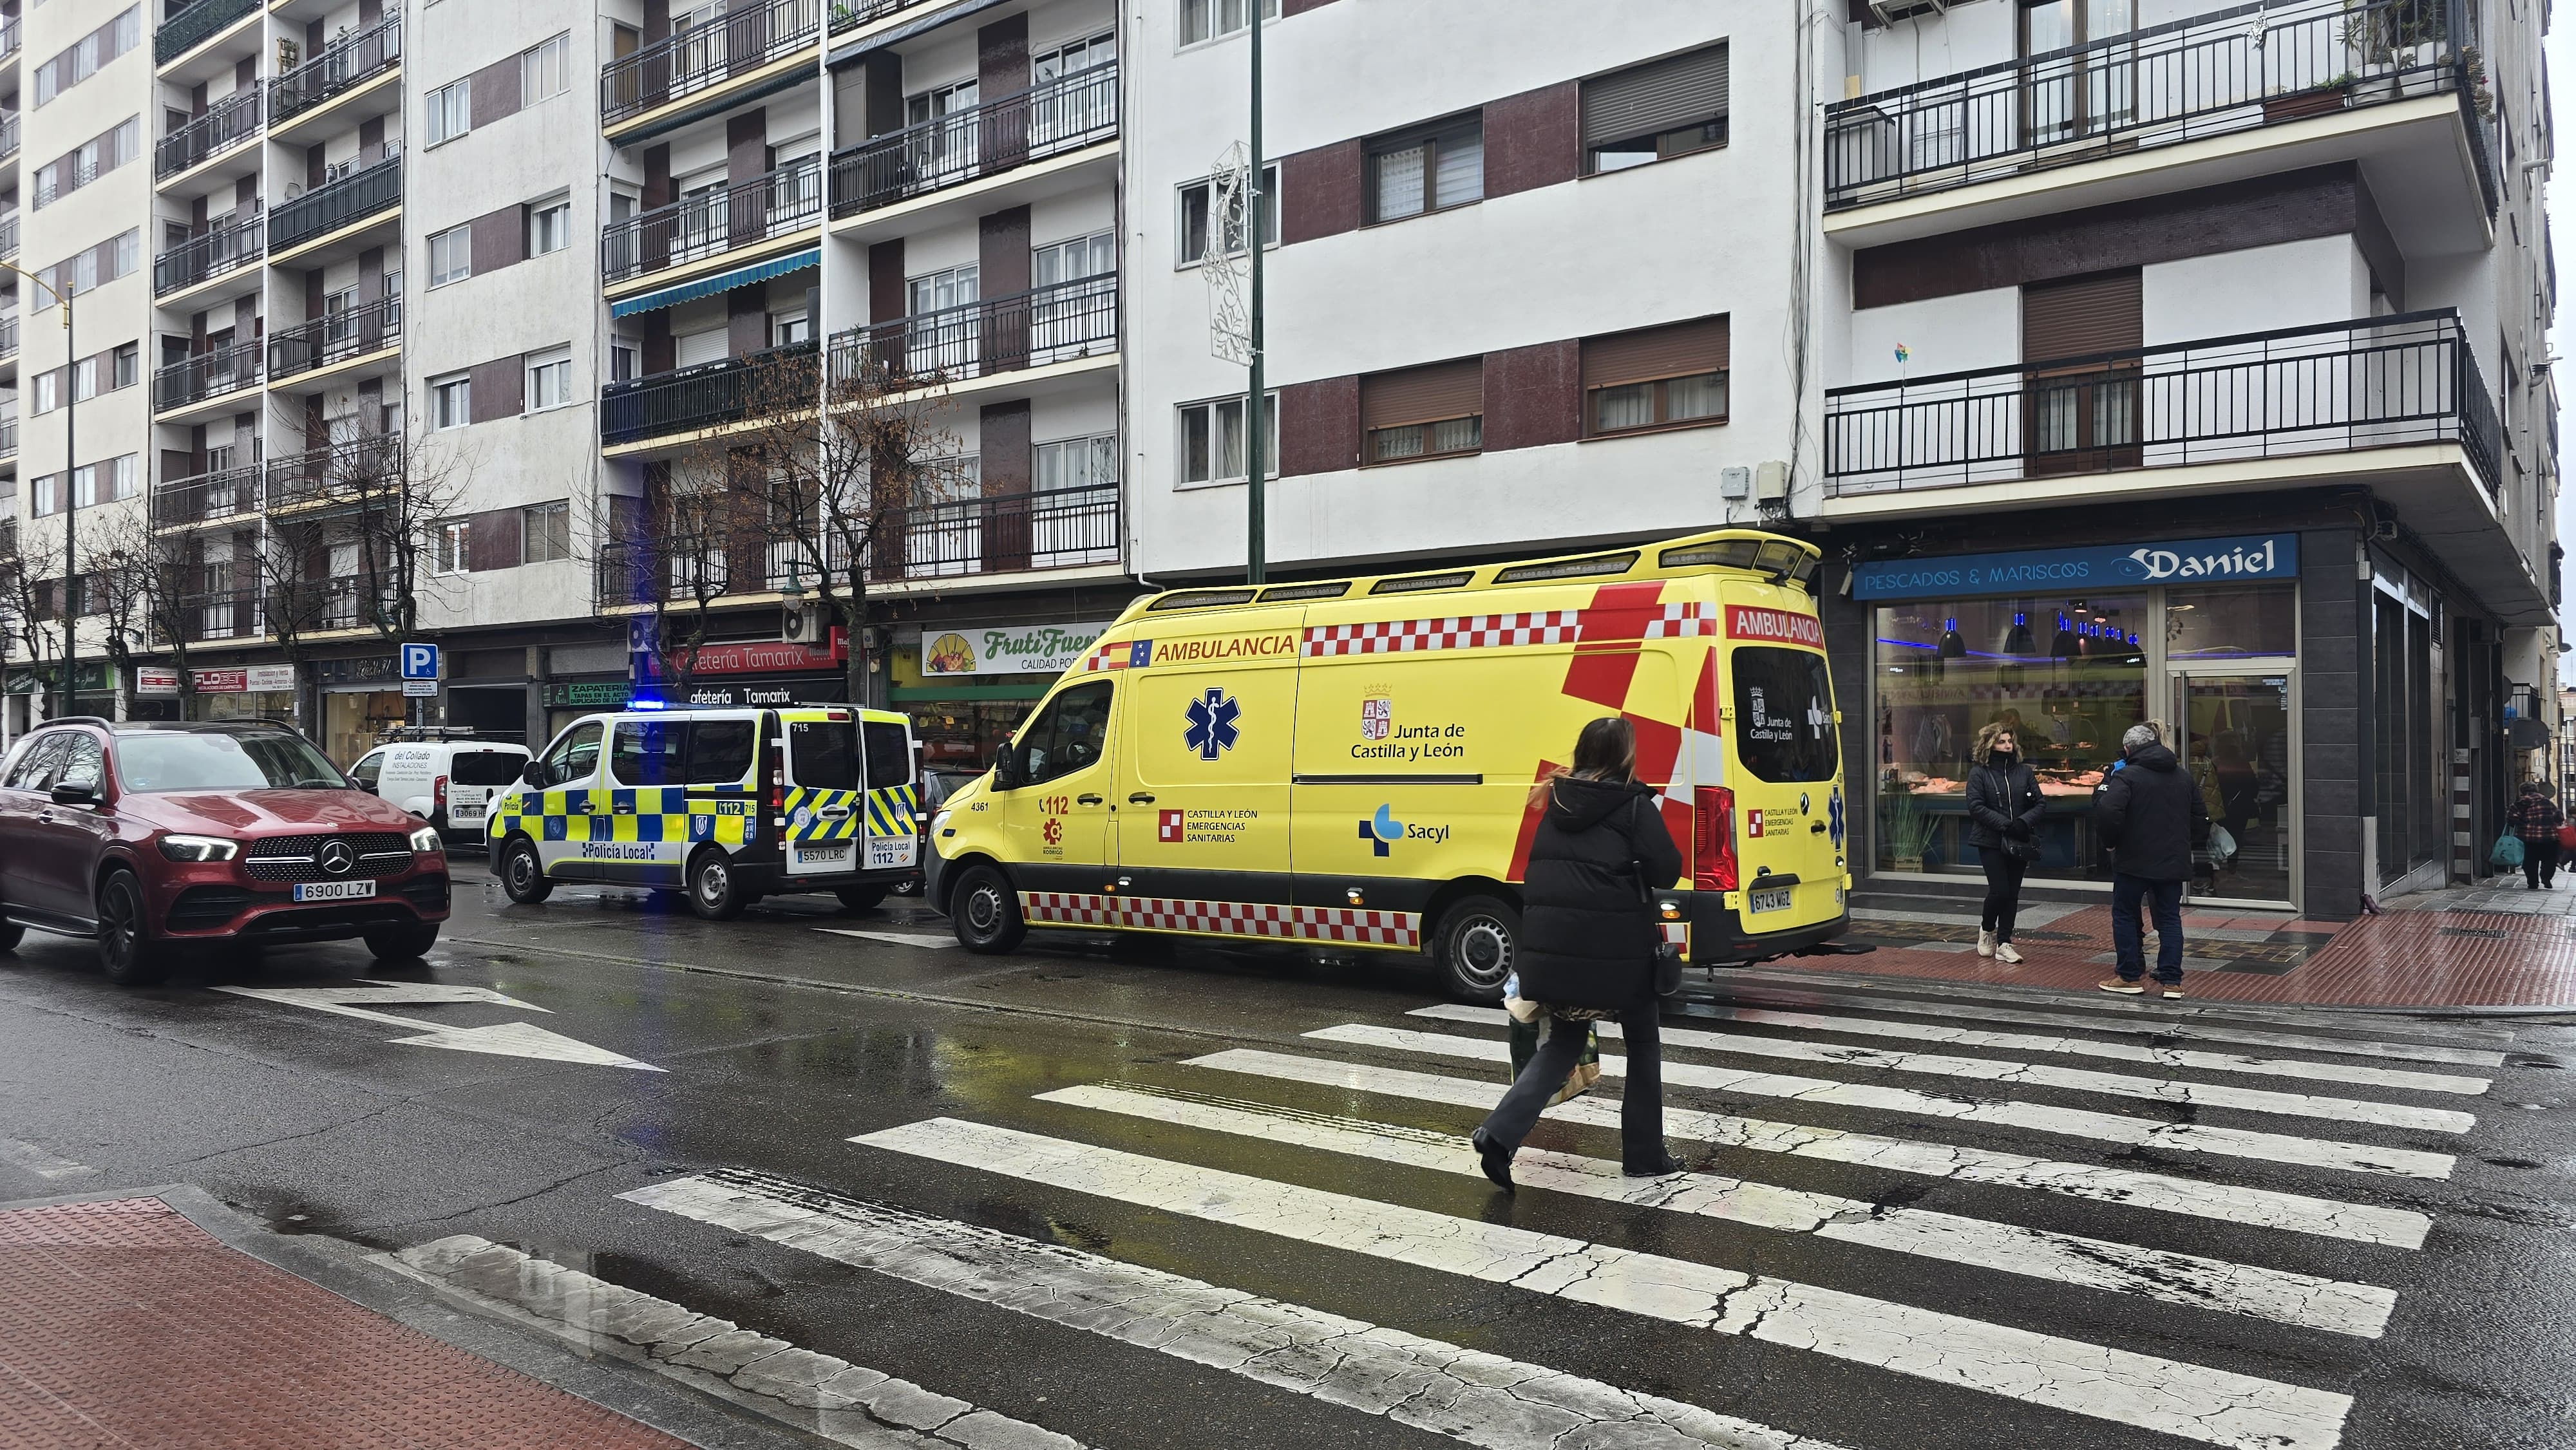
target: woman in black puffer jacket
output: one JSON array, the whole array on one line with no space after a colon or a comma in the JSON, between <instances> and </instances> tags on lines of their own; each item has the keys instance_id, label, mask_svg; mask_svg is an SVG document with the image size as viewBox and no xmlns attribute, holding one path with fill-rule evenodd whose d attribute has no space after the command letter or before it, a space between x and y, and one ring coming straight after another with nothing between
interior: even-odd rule
<instances>
[{"instance_id":1,"label":"woman in black puffer jacket","mask_svg":"<svg viewBox=\"0 0 2576 1450\"><path fill-rule=\"evenodd\" d=\"M1654 788L1632 779L1636 747L1633 728L1623 719L1606 717L1587 724L1576 746L1574 770L1540 783L1530 803L1545 806L1525 874L1522 944L1517 966L1522 997L1548 1008L1549 1034L1488 1119L1472 1136L1489 1179L1511 1192L1510 1159L1575 1066L1594 1020L1614 1016L1623 1027L1626 1061L1622 1109L1623 1172L1632 1177L1678 1172L1681 1166L1666 1150L1662 1132L1658 1008L1653 979L1661 936L1647 892L1673 886L1683 862L1660 816Z\"/></svg>"}]
</instances>

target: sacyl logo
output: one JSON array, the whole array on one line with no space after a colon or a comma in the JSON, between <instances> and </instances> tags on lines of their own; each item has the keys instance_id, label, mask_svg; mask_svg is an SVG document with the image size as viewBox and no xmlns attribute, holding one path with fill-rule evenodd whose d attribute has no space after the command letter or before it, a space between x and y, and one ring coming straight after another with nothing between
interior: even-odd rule
<instances>
[{"instance_id":1,"label":"sacyl logo","mask_svg":"<svg viewBox=\"0 0 2576 1450\"><path fill-rule=\"evenodd\" d=\"M2144 547L2132 550L2126 557L2138 566L2145 580L2154 581L2177 578L2268 576L2279 569L2275 541L2267 538L2259 548L2249 549L2241 546L2206 554L2186 554L2172 549Z\"/></svg>"}]
</instances>

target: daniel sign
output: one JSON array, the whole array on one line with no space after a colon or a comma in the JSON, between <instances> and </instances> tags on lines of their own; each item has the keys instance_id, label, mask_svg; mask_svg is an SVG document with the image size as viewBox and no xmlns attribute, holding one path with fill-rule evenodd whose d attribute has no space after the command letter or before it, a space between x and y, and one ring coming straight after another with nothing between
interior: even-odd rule
<instances>
[{"instance_id":1,"label":"daniel sign","mask_svg":"<svg viewBox=\"0 0 2576 1450\"><path fill-rule=\"evenodd\" d=\"M2137 542L2098 547L1863 562L1853 567L1852 596L1857 599L1906 599L2017 595L2045 596L2105 588L2295 579L2298 572L2298 536L2287 533L2194 540Z\"/></svg>"},{"instance_id":2,"label":"daniel sign","mask_svg":"<svg viewBox=\"0 0 2576 1450\"><path fill-rule=\"evenodd\" d=\"M1069 624L1004 624L922 629L921 672L924 677L937 678L994 674L1058 674L1080 661L1095 640L1109 627L1110 621Z\"/></svg>"}]
</instances>

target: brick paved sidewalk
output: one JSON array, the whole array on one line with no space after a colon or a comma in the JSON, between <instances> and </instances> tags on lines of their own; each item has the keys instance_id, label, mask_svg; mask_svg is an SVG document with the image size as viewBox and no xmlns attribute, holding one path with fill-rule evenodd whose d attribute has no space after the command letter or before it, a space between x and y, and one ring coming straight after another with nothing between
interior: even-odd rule
<instances>
[{"instance_id":1,"label":"brick paved sidewalk","mask_svg":"<svg viewBox=\"0 0 2576 1450\"><path fill-rule=\"evenodd\" d=\"M684 1450L685 1442L432 1338L220 1242L156 1197L0 1210L0 1447L153 1447L157 1450L227 1447L472 1447L482 1450Z\"/></svg>"},{"instance_id":2,"label":"brick paved sidewalk","mask_svg":"<svg viewBox=\"0 0 2576 1450\"><path fill-rule=\"evenodd\" d=\"M2198 1001L2411 1009L2576 1008L2576 912L2576 880L2550 893L2487 885L2402 899L2382 915L2348 923L2315 922L2281 915L2185 911L2185 990ZM2091 993L2115 962L2109 906L2025 909L2014 942L2026 961L2014 967L1974 955L1977 925L1973 912L1858 912L1849 939L1878 946L1867 956L1795 959L1769 964L1775 970L1984 983ZM2146 957L2152 965L2156 943L2149 937Z\"/></svg>"}]
</instances>

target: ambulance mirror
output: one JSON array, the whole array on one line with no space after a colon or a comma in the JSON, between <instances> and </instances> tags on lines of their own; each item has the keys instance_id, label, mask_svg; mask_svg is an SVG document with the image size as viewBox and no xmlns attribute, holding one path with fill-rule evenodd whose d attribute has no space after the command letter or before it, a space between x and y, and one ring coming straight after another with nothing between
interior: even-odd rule
<instances>
[{"instance_id":1,"label":"ambulance mirror","mask_svg":"<svg viewBox=\"0 0 2576 1450\"><path fill-rule=\"evenodd\" d=\"M1006 790L1025 784L1027 771L1026 757L1017 744L1005 744L997 753L993 770L994 788Z\"/></svg>"}]
</instances>

